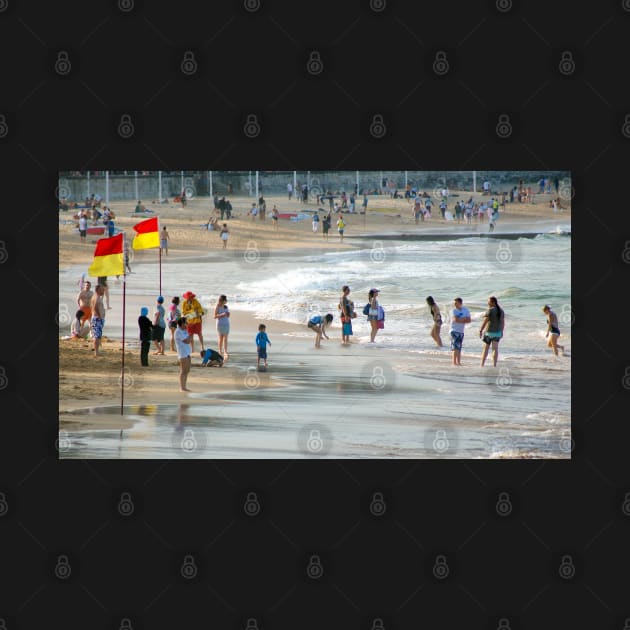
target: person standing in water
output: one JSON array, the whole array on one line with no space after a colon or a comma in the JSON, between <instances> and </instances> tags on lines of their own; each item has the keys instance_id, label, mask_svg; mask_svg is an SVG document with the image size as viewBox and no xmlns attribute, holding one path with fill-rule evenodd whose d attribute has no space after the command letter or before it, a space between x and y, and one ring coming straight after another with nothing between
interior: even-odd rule
<instances>
[{"instance_id":1,"label":"person standing in water","mask_svg":"<svg viewBox=\"0 0 630 630\"><path fill-rule=\"evenodd\" d=\"M432 316L433 324L430 335L438 347L442 347L443 345L440 334L441 327L443 322L442 321L440 310L437 304L434 300L432 296L427 296L426 301L429 308L431 316Z\"/></svg>"},{"instance_id":2,"label":"person standing in water","mask_svg":"<svg viewBox=\"0 0 630 630\"><path fill-rule=\"evenodd\" d=\"M347 297L350 293L350 289L348 285L344 285L342 288L342 295L339 303L342 323L342 344L347 346L350 342L349 337L353 334L352 327L352 318L356 316L354 309L354 303Z\"/></svg>"},{"instance_id":3,"label":"person standing in water","mask_svg":"<svg viewBox=\"0 0 630 630\"><path fill-rule=\"evenodd\" d=\"M461 366L461 353L464 335L465 324L471 322L470 312L467 308L463 306L463 301L460 297L454 298L454 307L451 316L451 329L450 334L451 338L452 362L453 366Z\"/></svg>"},{"instance_id":4,"label":"person standing in water","mask_svg":"<svg viewBox=\"0 0 630 630\"><path fill-rule=\"evenodd\" d=\"M480 337L484 343L484 347L482 351L480 366L483 368L489 351L490 345L492 345L492 350L493 366L496 367L498 358L498 344L503 335L505 316L503 309L499 305L496 297L492 296L488 298L488 309L484 315L479 332ZM483 334L485 328L485 335Z\"/></svg>"},{"instance_id":5,"label":"person standing in water","mask_svg":"<svg viewBox=\"0 0 630 630\"><path fill-rule=\"evenodd\" d=\"M367 319L371 326L370 339L371 344L375 341L375 337L378 331L378 313L379 305L377 297L380 294L378 289L373 288L369 290L368 299L369 308L368 310Z\"/></svg>"},{"instance_id":6,"label":"person standing in water","mask_svg":"<svg viewBox=\"0 0 630 630\"><path fill-rule=\"evenodd\" d=\"M564 346L560 345L557 343L560 333L557 315L551 308L549 305L544 305L542 310L547 316L547 320L548 328L545 336L548 340L547 344L553 351L555 356L558 357L558 349L562 350L564 356Z\"/></svg>"}]
</instances>

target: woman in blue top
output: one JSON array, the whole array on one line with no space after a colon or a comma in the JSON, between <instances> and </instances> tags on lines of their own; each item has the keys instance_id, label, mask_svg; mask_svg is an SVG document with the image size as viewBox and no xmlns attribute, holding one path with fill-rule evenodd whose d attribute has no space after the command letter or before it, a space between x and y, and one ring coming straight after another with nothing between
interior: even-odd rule
<instances>
[{"instance_id":1,"label":"woman in blue top","mask_svg":"<svg viewBox=\"0 0 630 630\"><path fill-rule=\"evenodd\" d=\"M324 317L317 315L311 317L308 322L308 328L315 331L316 335L315 342L315 348L320 348L320 344L322 336L329 339L325 331L333 320L333 315L329 313Z\"/></svg>"}]
</instances>

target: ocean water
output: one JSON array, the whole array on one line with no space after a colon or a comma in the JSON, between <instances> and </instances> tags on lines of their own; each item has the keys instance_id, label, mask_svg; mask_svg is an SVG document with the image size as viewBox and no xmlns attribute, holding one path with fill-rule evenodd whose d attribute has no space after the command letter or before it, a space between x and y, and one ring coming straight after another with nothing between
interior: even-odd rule
<instances>
[{"instance_id":1,"label":"ocean water","mask_svg":"<svg viewBox=\"0 0 630 630\"><path fill-rule=\"evenodd\" d=\"M234 252L169 261L163 265L163 292L168 303L171 297L192 289L205 307L212 308L219 294L226 293L231 309L248 311L265 323L272 339L274 320L304 324L303 332L288 333L310 350L313 334L304 326L311 314L332 312L335 317L330 337L340 336L337 306L342 285L349 284L358 316L353 322L353 344L349 351L306 361L328 362L329 372L325 380L312 374L297 378L288 392L273 389L264 395L290 407L297 423L310 419L316 404L323 418L336 413L340 402L356 401L354 408L333 427L345 447L330 456L383 457L437 457L442 438L460 445L454 457L570 457L571 373L571 237L560 233L510 240L472 238L434 241L368 241L352 250L311 253L250 251L248 256ZM496 296L505 312L505 329L497 368L479 368L480 341L477 330L490 295ZM450 365L448 333L452 299L461 296L474 321L466 327L461 369ZM126 282L133 292L146 295L148 307L153 304L158 266L146 256L132 264L135 272ZM376 344L369 344L369 326L361 312L371 286L380 289L380 302L386 313L385 328L378 333ZM545 344L546 318L541 309L547 303L558 313L562 343L569 356L555 358ZM278 423L273 438L260 436L267 457L293 457L283 423ZM437 348L429 335L432 324L425 300L431 294L442 309L444 348ZM257 413L255 405L261 405L261 392L237 392L234 399L249 406L233 412L235 424ZM76 292L77 269L60 272L60 297ZM378 401L377 424L361 423L366 405ZM382 374L389 380L377 399L367 400L374 388L370 384ZM260 456L235 446L230 457ZM234 443L250 444L251 435L235 432ZM287 376L294 369L277 358L274 365ZM137 313L127 313L127 324L135 334ZM274 456L274 449L281 443L286 445ZM113 280L112 292L121 292ZM221 457L220 450L207 456Z\"/></svg>"}]
</instances>

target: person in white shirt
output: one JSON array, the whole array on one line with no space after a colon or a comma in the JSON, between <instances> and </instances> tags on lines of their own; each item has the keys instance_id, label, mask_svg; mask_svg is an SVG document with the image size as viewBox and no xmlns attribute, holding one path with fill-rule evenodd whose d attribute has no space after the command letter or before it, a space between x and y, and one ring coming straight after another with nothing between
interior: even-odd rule
<instances>
[{"instance_id":1,"label":"person in white shirt","mask_svg":"<svg viewBox=\"0 0 630 630\"><path fill-rule=\"evenodd\" d=\"M81 242L86 242L86 238L88 223L87 217L83 212L79 217L79 228L80 238Z\"/></svg>"},{"instance_id":2,"label":"person in white shirt","mask_svg":"<svg viewBox=\"0 0 630 630\"><path fill-rule=\"evenodd\" d=\"M288 199L291 200L293 192L293 188L291 183L289 182L287 185Z\"/></svg>"},{"instance_id":3,"label":"person in white shirt","mask_svg":"<svg viewBox=\"0 0 630 630\"><path fill-rule=\"evenodd\" d=\"M187 319L182 317L177 322L178 327L175 333L175 340L180 367L179 378L181 392L186 392L191 391L186 386L191 364L191 336L187 330Z\"/></svg>"},{"instance_id":4,"label":"person in white shirt","mask_svg":"<svg viewBox=\"0 0 630 630\"><path fill-rule=\"evenodd\" d=\"M453 366L461 366L461 353L464 336L464 332L465 324L471 322L470 312L467 308L463 306L462 298L458 297L454 299L454 307L451 314L451 327L450 331Z\"/></svg>"}]
</instances>

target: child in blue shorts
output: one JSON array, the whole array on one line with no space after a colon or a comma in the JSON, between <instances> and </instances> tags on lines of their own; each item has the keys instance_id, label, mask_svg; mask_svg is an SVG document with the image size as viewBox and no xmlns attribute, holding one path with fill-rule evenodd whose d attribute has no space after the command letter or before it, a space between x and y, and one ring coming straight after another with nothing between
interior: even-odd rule
<instances>
[{"instance_id":1,"label":"child in blue shorts","mask_svg":"<svg viewBox=\"0 0 630 630\"><path fill-rule=\"evenodd\" d=\"M266 331L266 327L264 324L260 324L258 328L259 332L257 334L255 339L257 348L257 369L261 370L260 365L260 360L263 359L264 363L264 367L262 371L266 370L267 366L267 357L266 346L267 344L272 345L267 335Z\"/></svg>"}]
</instances>

